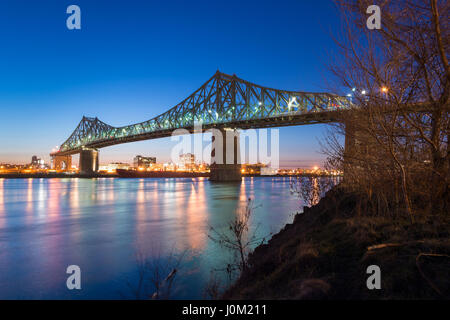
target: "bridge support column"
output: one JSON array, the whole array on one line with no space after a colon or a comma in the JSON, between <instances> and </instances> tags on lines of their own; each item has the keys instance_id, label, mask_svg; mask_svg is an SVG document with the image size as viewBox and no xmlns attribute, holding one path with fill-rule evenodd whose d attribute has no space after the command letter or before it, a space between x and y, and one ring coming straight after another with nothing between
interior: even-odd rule
<instances>
[{"instance_id":1,"label":"bridge support column","mask_svg":"<svg viewBox=\"0 0 450 320\"><path fill-rule=\"evenodd\" d=\"M54 169L58 171L66 171L71 170L72 164L72 157L69 155L54 155L56 156L52 156L53 169Z\"/></svg>"},{"instance_id":2,"label":"bridge support column","mask_svg":"<svg viewBox=\"0 0 450 320\"><path fill-rule=\"evenodd\" d=\"M241 182L240 146L239 133L236 129L223 128L225 129L213 129L210 174L210 181L227 182Z\"/></svg>"},{"instance_id":3,"label":"bridge support column","mask_svg":"<svg viewBox=\"0 0 450 320\"><path fill-rule=\"evenodd\" d=\"M80 154L79 165L80 169L80 173L85 174L92 174L98 171L99 167L99 162L98 151L95 149L91 149L85 148L81 150Z\"/></svg>"},{"instance_id":4,"label":"bridge support column","mask_svg":"<svg viewBox=\"0 0 450 320\"><path fill-rule=\"evenodd\" d=\"M364 160L368 155L377 153L377 145L369 134L357 126L354 119L350 119L349 121L344 122L345 126L345 138L344 161L343 170L344 168L344 181L351 183L354 177L358 177L358 174L363 170Z\"/></svg>"},{"instance_id":5,"label":"bridge support column","mask_svg":"<svg viewBox=\"0 0 450 320\"><path fill-rule=\"evenodd\" d=\"M355 135L356 131L354 126L351 121L344 122L345 126L345 133L344 156L344 164L343 168L344 172L344 180L349 181L351 180L351 174L353 173L352 169L354 169L355 165L354 160L357 153L357 140Z\"/></svg>"}]
</instances>

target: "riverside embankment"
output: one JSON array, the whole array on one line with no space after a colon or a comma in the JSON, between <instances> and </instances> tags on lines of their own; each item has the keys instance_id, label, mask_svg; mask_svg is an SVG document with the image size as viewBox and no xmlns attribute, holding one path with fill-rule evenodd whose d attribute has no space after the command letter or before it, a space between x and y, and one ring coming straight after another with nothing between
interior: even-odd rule
<instances>
[{"instance_id":1,"label":"riverside embankment","mask_svg":"<svg viewBox=\"0 0 450 320\"><path fill-rule=\"evenodd\" d=\"M438 299L450 299L450 226L448 212L438 217L417 217L414 224L407 219L357 215L358 196L344 193L339 187L327 192L325 197L316 206L305 208L304 213L296 215L293 223L287 225L267 243L256 248L249 258L250 267L224 295L226 299ZM379 266L381 274L381 289L368 290L367 279L372 275L367 273L367 268L372 265Z\"/></svg>"}]
</instances>

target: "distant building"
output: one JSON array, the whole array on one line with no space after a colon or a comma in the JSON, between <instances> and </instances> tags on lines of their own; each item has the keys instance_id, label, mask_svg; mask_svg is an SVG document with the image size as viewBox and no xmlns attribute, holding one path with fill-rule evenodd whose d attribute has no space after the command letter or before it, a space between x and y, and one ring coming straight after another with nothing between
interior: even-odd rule
<instances>
[{"instance_id":1,"label":"distant building","mask_svg":"<svg viewBox=\"0 0 450 320\"><path fill-rule=\"evenodd\" d=\"M143 168L147 168L153 165L154 164L156 164L156 157L144 157L140 155L138 155L134 158L133 165L136 168L142 167Z\"/></svg>"},{"instance_id":2,"label":"distant building","mask_svg":"<svg viewBox=\"0 0 450 320\"><path fill-rule=\"evenodd\" d=\"M266 164L258 163L254 164L244 164L243 163L241 172L245 174L253 174L260 175L262 171L262 168L266 168L267 166Z\"/></svg>"},{"instance_id":3,"label":"distant building","mask_svg":"<svg viewBox=\"0 0 450 320\"><path fill-rule=\"evenodd\" d=\"M171 162L169 163L164 163L163 166L163 171L176 171L177 169L177 168L176 164L175 164Z\"/></svg>"},{"instance_id":4,"label":"distant building","mask_svg":"<svg viewBox=\"0 0 450 320\"><path fill-rule=\"evenodd\" d=\"M31 167L33 167L35 169L45 169L46 167L44 160L37 157L38 156L34 156L36 155L32 156Z\"/></svg>"},{"instance_id":5,"label":"distant building","mask_svg":"<svg viewBox=\"0 0 450 320\"><path fill-rule=\"evenodd\" d=\"M180 164L180 168L183 169L187 170L191 170L195 169L195 158L194 154L188 153L184 154L181 154L179 158Z\"/></svg>"},{"instance_id":6,"label":"distant building","mask_svg":"<svg viewBox=\"0 0 450 320\"><path fill-rule=\"evenodd\" d=\"M261 167L260 170L260 174L263 175L276 175L278 173L278 169L273 168L269 167Z\"/></svg>"},{"instance_id":7,"label":"distant building","mask_svg":"<svg viewBox=\"0 0 450 320\"><path fill-rule=\"evenodd\" d=\"M130 166L129 164L125 163L115 162L117 163L111 163L107 165L104 165L99 167L99 171L114 172L118 169L128 170Z\"/></svg>"}]
</instances>

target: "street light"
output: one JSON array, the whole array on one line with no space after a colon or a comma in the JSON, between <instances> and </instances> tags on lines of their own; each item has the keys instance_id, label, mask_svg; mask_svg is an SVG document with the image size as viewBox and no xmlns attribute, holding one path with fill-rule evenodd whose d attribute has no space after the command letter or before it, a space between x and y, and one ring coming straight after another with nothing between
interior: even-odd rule
<instances>
[{"instance_id":1,"label":"street light","mask_svg":"<svg viewBox=\"0 0 450 320\"><path fill-rule=\"evenodd\" d=\"M364 91L363 89L361 92L362 95L365 95L366 93L365 89Z\"/></svg>"},{"instance_id":2,"label":"street light","mask_svg":"<svg viewBox=\"0 0 450 320\"><path fill-rule=\"evenodd\" d=\"M382 86L381 88L381 92L384 94L385 98L386 101L388 97L387 98L388 88L386 86Z\"/></svg>"}]
</instances>

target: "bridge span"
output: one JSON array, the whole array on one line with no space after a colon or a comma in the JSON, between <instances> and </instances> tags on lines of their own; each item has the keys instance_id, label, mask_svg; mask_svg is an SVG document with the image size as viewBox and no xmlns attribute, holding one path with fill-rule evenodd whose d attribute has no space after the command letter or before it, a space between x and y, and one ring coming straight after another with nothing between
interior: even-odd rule
<instances>
[{"instance_id":1,"label":"bridge span","mask_svg":"<svg viewBox=\"0 0 450 320\"><path fill-rule=\"evenodd\" d=\"M84 117L70 136L60 147L58 151L51 153L55 164L66 165L71 162L71 155L80 153L80 172L85 173L91 173L98 170L98 149L105 147L123 143L167 137L176 129L185 129L193 134L196 123L201 123L203 131L215 128L221 131L232 129L251 129L333 122L337 120L337 113L341 110L350 108L350 102L348 98L326 93L315 93L281 90L264 87L241 79L234 75L229 75L217 71L209 80L187 98L169 110L147 121L121 127L115 127L105 123L97 118ZM220 181L235 180L240 180L240 165L237 163L230 165L211 163L211 179ZM222 145L226 147L225 139ZM63 170L62 166L56 169Z\"/></svg>"}]
</instances>

